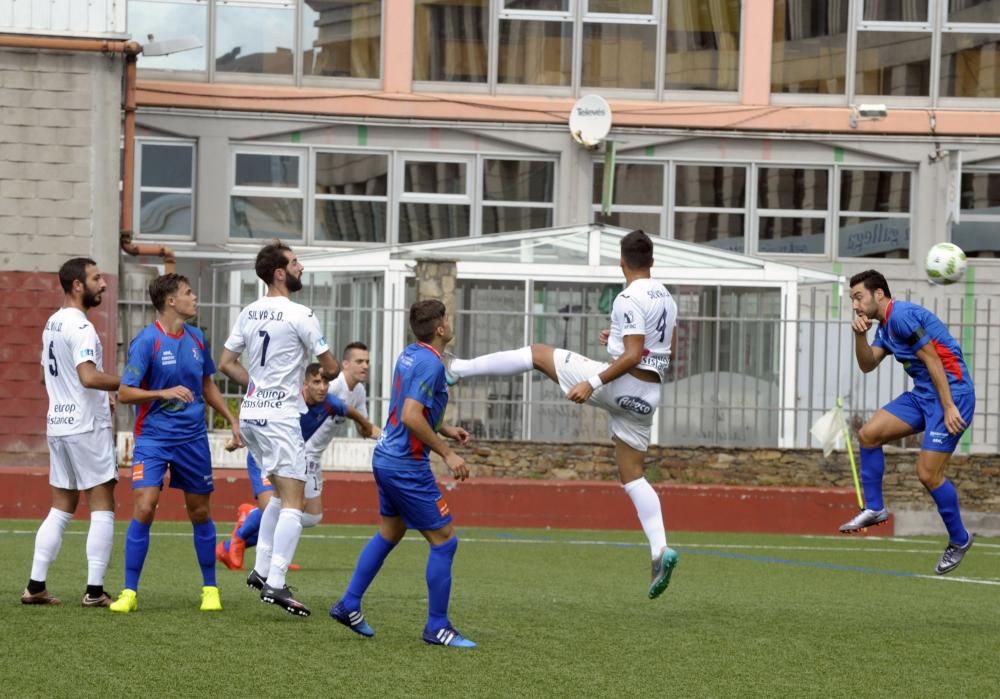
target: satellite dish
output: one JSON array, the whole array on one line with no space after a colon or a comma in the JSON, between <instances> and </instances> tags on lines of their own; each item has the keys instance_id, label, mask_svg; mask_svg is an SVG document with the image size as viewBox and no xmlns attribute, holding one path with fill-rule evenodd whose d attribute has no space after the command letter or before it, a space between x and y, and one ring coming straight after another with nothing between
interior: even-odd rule
<instances>
[{"instance_id":1,"label":"satellite dish","mask_svg":"<svg viewBox=\"0 0 1000 699\"><path fill-rule=\"evenodd\" d=\"M596 148L608 134L612 124L612 116L610 106L604 98L598 95L591 94L580 98L572 108L569 121L569 126L572 138L578 143L591 150Z\"/></svg>"}]
</instances>

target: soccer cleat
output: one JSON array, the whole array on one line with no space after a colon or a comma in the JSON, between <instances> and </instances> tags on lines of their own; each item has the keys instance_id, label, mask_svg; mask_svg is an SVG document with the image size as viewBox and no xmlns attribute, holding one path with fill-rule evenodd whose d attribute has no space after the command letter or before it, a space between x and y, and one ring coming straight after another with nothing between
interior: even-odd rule
<instances>
[{"instance_id":1,"label":"soccer cleat","mask_svg":"<svg viewBox=\"0 0 1000 699\"><path fill-rule=\"evenodd\" d=\"M102 592L101 594L93 597L86 593L84 595L81 603L83 607L109 607L113 601L110 595L106 592Z\"/></svg>"},{"instance_id":2,"label":"soccer cleat","mask_svg":"<svg viewBox=\"0 0 1000 699\"><path fill-rule=\"evenodd\" d=\"M849 533L873 526L884 524L889 518L889 512L884 508L880 510L865 509L860 512L850 520L839 527L840 533Z\"/></svg>"},{"instance_id":3,"label":"soccer cleat","mask_svg":"<svg viewBox=\"0 0 1000 699\"><path fill-rule=\"evenodd\" d=\"M27 605L57 605L61 604L61 600L52 595L45 589L35 593L30 593L27 588L23 592L20 599L21 603Z\"/></svg>"},{"instance_id":4,"label":"soccer cleat","mask_svg":"<svg viewBox=\"0 0 1000 699\"><path fill-rule=\"evenodd\" d=\"M204 586L202 589L202 599L200 607L200 611L222 611L220 595L218 587L212 586Z\"/></svg>"},{"instance_id":5,"label":"soccer cleat","mask_svg":"<svg viewBox=\"0 0 1000 699\"><path fill-rule=\"evenodd\" d=\"M217 544L216 551L216 559L231 570L238 570L242 569L242 561L241 559L238 566L233 559L231 546L227 551L225 544L231 542L222 541Z\"/></svg>"},{"instance_id":6,"label":"soccer cleat","mask_svg":"<svg viewBox=\"0 0 1000 699\"><path fill-rule=\"evenodd\" d=\"M286 585L280 588L273 587L265 584L260 595L261 601L270 604L274 604L281 607L290 614L306 617L310 616L311 612L305 605L298 601L293 597L291 589Z\"/></svg>"},{"instance_id":7,"label":"soccer cleat","mask_svg":"<svg viewBox=\"0 0 1000 699\"><path fill-rule=\"evenodd\" d=\"M651 582L648 591L648 595L649 599L654 599L661 595L669 584L673 570L676 566L678 561L678 555L675 550L665 546L660 552L657 558L652 561L652 571Z\"/></svg>"},{"instance_id":8,"label":"soccer cleat","mask_svg":"<svg viewBox=\"0 0 1000 699\"><path fill-rule=\"evenodd\" d=\"M300 571L302 567L298 564L294 563L289 563L288 568L289 571Z\"/></svg>"},{"instance_id":9,"label":"soccer cleat","mask_svg":"<svg viewBox=\"0 0 1000 699\"><path fill-rule=\"evenodd\" d=\"M244 562L244 554L246 546L246 541L234 534L229 543L227 559L224 563L232 570L242 570Z\"/></svg>"},{"instance_id":10,"label":"soccer cleat","mask_svg":"<svg viewBox=\"0 0 1000 699\"><path fill-rule=\"evenodd\" d=\"M254 569L252 569L246 580L247 587L259 591L263 589L267 580Z\"/></svg>"},{"instance_id":11,"label":"soccer cleat","mask_svg":"<svg viewBox=\"0 0 1000 699\"><path fill-rule=\"evenodd\" d=\"M452 373L451 368L452 363L456 358L454 354L445 350L441 355L441 358L445 368L445 376L447 385L451 386L457 384L460 378Z\"/></svg>"},{"instance_id":12,"label":"soccer cleat","mask_svg":"<svg viewBox=\"0 0 1000 699\"><path fill-rule=\"evenodd\" d=\"M464 637L453 627L449 625L433 631L425 627L422 638L425 643L432 645L438 645L462 648L474 648L478 645L471 640Z\"/></svg>"},{"instance_id":13,"label":"soccer cleat","mask_svg":"<svg viewBox=\"0 0 1000 699\"><path fill-rule=\"evenodd\" d=\"M366 622L362 613L360 610L349 610L341 601L330 608L329 613L332 618L339 623L347 627L354 632L364 637L373 637L375 633L374 629Z\"/></svg>"},{"instance_id":14,"label":"soccer cleat","mask_svg":"<svg viewBox=\"0 0 1000 699\"><path fill-rule=\"evenodd\" d=\"M110 612L127 613L135 612L137 608L136 591L126 588L120 594L118 599L109 605Z\"/></svg>"},{"instance_id":15,"label":"soccer cleat","mask_svg":"<svg viewBox=\"0 0 1000 699\"><path fill-rule=\"evenodd\" d=\"M934 571L939 575L945 574L956 568L962 561L965 555L973 545L974 537L974 533L968 532L969 538L967 542L963 547L949 542Z\"/></svg>"}]
</instances>

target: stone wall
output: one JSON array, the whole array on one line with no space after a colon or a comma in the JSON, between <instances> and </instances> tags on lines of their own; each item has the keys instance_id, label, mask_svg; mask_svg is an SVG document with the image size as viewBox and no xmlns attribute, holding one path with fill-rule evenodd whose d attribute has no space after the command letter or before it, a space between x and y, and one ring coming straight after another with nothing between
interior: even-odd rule
<instances>
[{"instance_id":1,"label":"stone wall","mask_svg":"<svg viewBox=\"0 0 1000 699\"><path fill-rule=\"evenodd\" d=\"M698 484L816 487L854 487L847 452L836 452L826 457L818 450L737 449L652 447L647 457L647 475L652 482ZM617 477L613 446L609 444L566 444L531 442L479 441L460 451L469 463L473 476L511 478L613 480ZM1000 513L1000 455L954 456L945 472L959 490L963 510ZM886 449L885 497L889 508L915 510L932 509L934 505L916 476L916 450ZM444 466L439 461L435 468L443 473Z\"/></svg>"}]
</instances>

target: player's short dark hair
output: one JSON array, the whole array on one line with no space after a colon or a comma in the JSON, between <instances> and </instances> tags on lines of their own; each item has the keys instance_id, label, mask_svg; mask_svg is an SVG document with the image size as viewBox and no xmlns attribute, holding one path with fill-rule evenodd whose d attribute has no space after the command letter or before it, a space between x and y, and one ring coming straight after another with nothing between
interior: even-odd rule
<instances>
[{"instance_id":1,"label":"player's short dark hair","mask_svg":"<svg viewBox=\"0 0 1000 699\"><path fill-rule=\"evenodd\" d=\"M641 229L636 229L622 238L620 244L621 257L627 267L633 269L647 269L653 265L653 243L647 234Z\"/></svg>"},{"instance_id":2,"label":"player's short dark hair","mask_svg":"<svg viewBox=\"0 0 1000 699\"><path fill-rule=\"evenodd\" d=\"M320 363L314 362L307 365L305 372L305 377L310 378L317 375L321 375L321 371L322 367Z\"/></svg>"},{"instance_id":3,"label":"player's short dark hair","mask_svg":"<svg viewBox=\"0 0 1000 699\"><path fill-rule=\"evenodd\" d=\"M148 292L154 308L159 312L163 312L167 297L177 293L181 283L191 283L185 276L174 273L168 273L157 277L150 282L148 288Z\"/></svg>"},{"instance_id":4,"label":"player's short dark hair","mask_svg":"<svg viewBox=\"0 0 1000 699\"><path fill-rule=\"evenodd\" d=\"M268 285L272 285L274 281L274 274L276 270L286 268L289 261L284 252L290 252L291 248L278 240L274 240L259 251L256 258L255 267L255 271L257 276Z\"/></svg>"},{"instance_id":5,"label":"player's short dark hair","mask_svg":"<svg viewBox=\"0 0 1000 699\"><path fill-rule=\"evenodd\" d=\"M884 276L876 270L870 269L851 276L849 286L852 287L858 284L863 284L865 289L872 293L877 289L881 289L887 298L891 298L891 295L888 284Z\"/></svg>"},{"instance_id":6,"label":"player's short dark hair","mask_svg":"<svg viewBox=\"0 0 1000 699\"><path fill-rule=\"evenodd\" d=\"M418 341L429 342L433 339L437 329L441 324L446 314L446 306L438 299L426 299L415 303L410 307L409 322L411 330Z\"/></svg>"},{"instance_id":7,"label":"player's short dark hair","mask_svg":"<svg viewBox=\"0 0 1000 699\"><path fill-rule=\"evenodd\" d=\"M342 357L345 361L353 350L368 351L368 348L366 344L360 341L354 341L345 346Z\"/></svg>"},{"instance_id":8,"label":"player's short dark hair","mask_svg":"<svg viewBox=\"0 0 1000 699\"><path fill-rule=\"evenodd\" d=\"M61 286L64 292L68 294L72 292L73 282L78 281L85 285L87 276L86 269L89 266L96 266L97 263L92 259L84 257L77 257L66 261L60 268L58 273Z\"/></svg>"}]
</instances>

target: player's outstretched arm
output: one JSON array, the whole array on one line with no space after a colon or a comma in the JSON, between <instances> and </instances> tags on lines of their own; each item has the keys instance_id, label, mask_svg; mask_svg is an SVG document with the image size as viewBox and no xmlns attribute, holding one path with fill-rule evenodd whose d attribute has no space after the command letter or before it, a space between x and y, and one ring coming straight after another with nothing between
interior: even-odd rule
<instances>
[{"instance_id":1,"label":"player's outstretched arm","mask_svg":"<svg viewBox=\"0 0 1000 699\"><path fill-rule=\"evenodd\" d=\"M244 386L248 385L250 380L248 372L242 365L239 360L240 355L232 350L224 349L222 354L218 363L218 370L234 382Z\"/></svg>"},{"instance_id":2,"label":"player's outstretched arm","mask_svg":"<svg viewBox=\"0 0 1000 699\"><path fill-rule=\"evenodd\" d=\"M227 441L227 448L232 444L232 450L244 446L242 440L239 429L239 423L233 415L229 408L228 403L215 383L210 376L204 376L202 389L205 403L221 414L230 426L232 433L231 439Z\"/></svg>"},{"instance_id":3,"label":"player's outstretched arm","mask_svg":"<svg viewBox=\"0 0 1000 699\"><path fill-rule=\"evenodd\" d=\"M428 422L424 414L424 405L418 401L411 398L405 398L402 413L402 421L411 434L433 451L442 457L454 476L458 480L465 480L469 474L467 466L464 459L451 450L447 443L437 434Z\"/></svg>"},{"instance_id":4,"label":"player's outstretched arm","mask_svg":"<svg viewBox=\"0 0 1000 699\"><path fill-rule=\"evenodd\" d=\"M917 351L917 356L925 365L937 392L943 409L945 426L951 434L959 434L966 428L967 424L954 402L951 394L949 381L941 359L937 354L932 344L928 342Z\"/></svg>"},{"instance_id":5,"label":"player's outstretched arm","mask_svg":"<svg viewBox=\"0 0 1000 699\"><path fill-rule=\"evenodd\" d=\"M81 383L86 388L108 391L116 391L119 387L120 377L97 370L96 365L92 362L86 361L77 365L76 369Z\"/></svg>"},{"instance_id":6,"label":"player's outstretched arm","mask_svg":"<svg viewBox=\"0 0 1000 699\"><path fill-rule=\"evenodd\" d=\"M855 334L855 354L860 369L865 373L873 371L887 354L883 348L871 346L867 339L867 333L872 325L872 321L864 315L858 315L852 322L852 329Z\"/></svg>"}]
</instances>

